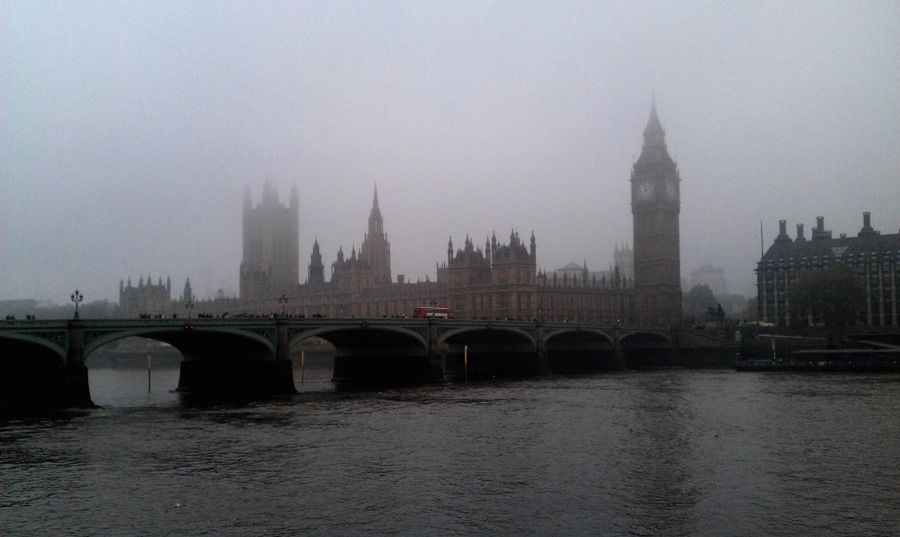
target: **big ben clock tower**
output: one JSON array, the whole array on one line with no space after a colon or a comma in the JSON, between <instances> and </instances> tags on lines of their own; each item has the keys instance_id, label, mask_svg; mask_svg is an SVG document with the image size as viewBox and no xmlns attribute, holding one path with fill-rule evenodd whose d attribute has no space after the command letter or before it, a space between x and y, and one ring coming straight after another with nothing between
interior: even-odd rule
<instances>
[{"instance_id":1,"label":"big ben clock tower","mask_svg":"<svg viewBox=\"0 0 900 537\"><path fill-rule=\"evenodd\" d=\"M665 133L660 124L654 103L648 123L644 131L644 142L641 154L633 166L631 177L633 232L635 307L638 323L645 325L667 326L677 323L681 319L680 246L679 242L680 179L677 166L668 153L665 141Z\"/></svg>"}]
</instances>

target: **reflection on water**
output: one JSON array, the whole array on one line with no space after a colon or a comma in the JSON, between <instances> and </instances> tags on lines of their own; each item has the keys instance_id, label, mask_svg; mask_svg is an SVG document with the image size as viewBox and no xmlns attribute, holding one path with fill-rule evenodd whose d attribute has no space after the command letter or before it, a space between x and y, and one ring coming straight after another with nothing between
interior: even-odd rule
<instances>
[{"instance_id":1,"label":"reflection on water","mask_svg":"<svg viewBox=\"0 0 900 537\"><path fill-rule=\"evenodd\" d=\"M517 535L617 534L622 535L887 535L900 533L900 471L895 463L900 453L900 375L817 375L666 370L341 392L332 388L329 370L306 369L300 395L245 402L194 402L176 394L178 370L154 369L149 394L146 371L90 370L91 391L101 410L0 423L0 534L116 535L131 534L238 535L354 534Z\"/></svg>"},{"instance_id":2,"label":"reflection on water","mask_svg":"<svg viewBox=\"0 0 900 537\"><path fill-rule=\"evenodd\" d=\"M631 400L629 420L632 441L626 449L623 459L644 457L644 464L630 465L626 480L630 502L643 512L653 514L646 523L635 525L634 534L656 535L665 528L675 534L692 534L696 532L697 507L700 497L698 490L698 476L694 474L694 441L697 431L691 429L697 421L697 413L692 407L684 373L679 371L663 377L646 376L638 378L635 389L624 394Z\"/></svg>"}]
</instances>

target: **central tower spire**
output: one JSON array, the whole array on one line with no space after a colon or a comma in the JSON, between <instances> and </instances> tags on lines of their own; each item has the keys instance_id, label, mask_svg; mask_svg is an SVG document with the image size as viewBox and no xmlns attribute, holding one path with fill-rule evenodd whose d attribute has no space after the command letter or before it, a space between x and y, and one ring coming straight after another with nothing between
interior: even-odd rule
<instances>
[{"instance_id":1,"label":"central tower spire","mask_svg":"<svg viewBox=\"0 0 900 537\"><path fill-rule=\"evenodd\" d=\"M380 210L378 201L377 184L375 186L373 202L368 221L368 231L360 250L360 257L367 262L374 275L374 281L379 284L387 284L391 283L390 258L390 244L383 230L383 220Z\"/></svg>"},{"instance_id":2,"label":"central tower spire","mask_svg":"<svg viewBox=\"0 0 900 537\"><path fill-rule=\"evenodd\" d=\"M368 228L368 236L381 236L383 233L383 221L378 202L377 183L374 190L373 204L370 212Z\"/></svg>"}]
</instances>

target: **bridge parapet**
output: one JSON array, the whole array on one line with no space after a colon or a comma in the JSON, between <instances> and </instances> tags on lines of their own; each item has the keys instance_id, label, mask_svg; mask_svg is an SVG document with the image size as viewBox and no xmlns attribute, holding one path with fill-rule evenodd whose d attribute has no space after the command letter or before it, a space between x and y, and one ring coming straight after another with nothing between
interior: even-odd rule
<instances>
[{"instance_id":1,"label":"bridge parapet","mask_svg":"<svg viewBox=\"0 0 900 537\"><path fill-rule=\"evenodd\" d=\"M69 359L70 339L75 335L82 338L84 358L98 348L115 340L130 336L149 337L166 341L181 333L200 333L229 335L248 338L264 344L271 349L274 358L286 358L291 346L302 339L314 336L352 330L376 330L392 332L414 338L431 352L435 352L438 345L455 335L477 330L495 330L519 334L533 343L538 350L543 349L547 340L564 333L584 331L608 338L617 348L623 340L638 336L652 338L672 346L675 338L669 328L626 325L607 325L559 322L488 320L443 320L376 318L312 318L302 319L237 318L157 319L126 319L7 321L0 323L0 337L34 343L50 349L65 360Z\"/></svg>"}]
</instances>

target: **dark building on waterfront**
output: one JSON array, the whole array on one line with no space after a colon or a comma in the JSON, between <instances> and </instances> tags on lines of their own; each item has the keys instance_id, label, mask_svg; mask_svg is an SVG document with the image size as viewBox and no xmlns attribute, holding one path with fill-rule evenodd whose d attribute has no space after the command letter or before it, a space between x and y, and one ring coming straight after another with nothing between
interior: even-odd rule
<instances>
[{"instance_id":1,"label":"dark building on waterfront","mask_svg":"<svg viewBox=\"0 0 900 537\"><path fill-rule=\"evenodd\" d=\"M797 224L796 237L792 239L786 232L786 220L779 221L779 234L757 264L758 307L760 320L782 326L789 326L791 321L791 308L789 293L803 271L822 271L836 264L844 264L855 269L865 294L865 301L857 316L857 324L873 326L898 326L898 266L900 262L900 233L883 234L872 227L870 213L864 212L863 217L863 226L854 238L842 233L838 238L833 237L831 230L826 230L823 217L819 217L809 239L805 236L803 224Z\"/></svg>"}]
</instances>

